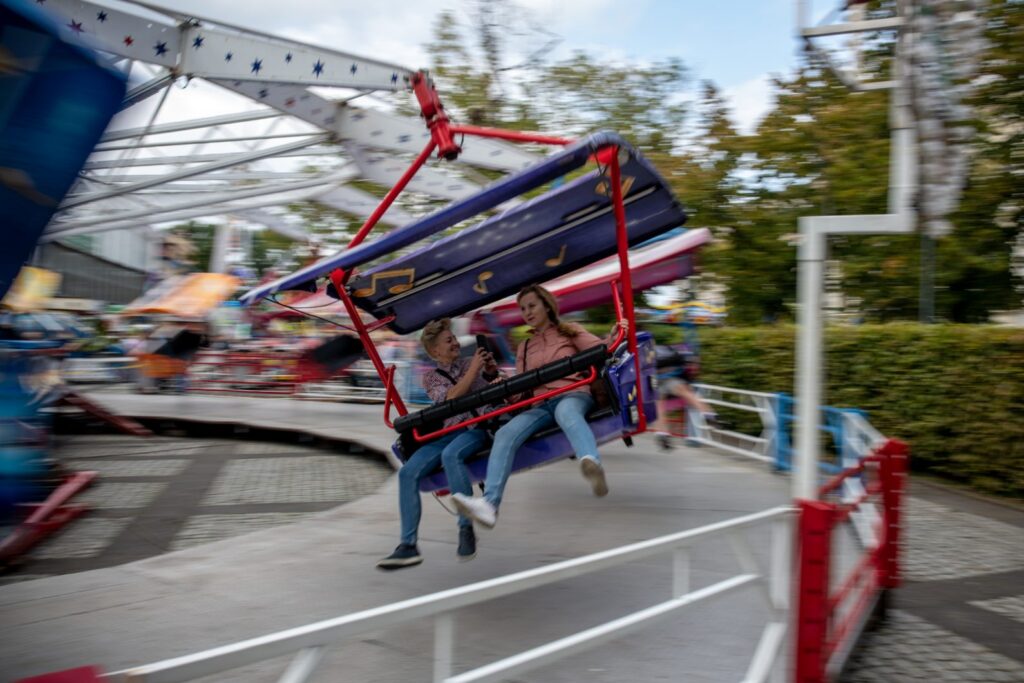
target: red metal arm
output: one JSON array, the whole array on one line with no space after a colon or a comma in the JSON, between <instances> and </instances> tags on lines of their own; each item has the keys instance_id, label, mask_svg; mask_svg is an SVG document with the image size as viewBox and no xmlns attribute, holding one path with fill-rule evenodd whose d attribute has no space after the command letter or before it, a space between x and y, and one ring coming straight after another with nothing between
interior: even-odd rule
<instances>
[{"instance_id":1,"label":"red metal arm","mask_svg":"<svg viewBox=\"0 0 1024 683\"><path fill-rule=\"evenodd\" d=\"M366 352L379 376L387 383L387 377L388 369L385 365L370 336L370 332L348 294L345 287L346 274L341 269L337 269L330 274L330 278L336 288L338 295L354 325ZM391 392L391 402L386 403L386 412L392 402L400 415L405 415L408 411L400 395L396 392Z\"/></svg>"},{"instance_id":2,"label":"red metal arm","mask_svg":"<svg viewBox=\"0 0 1024 683\"><path fill-rule=\"evenodd\" d=\"M541 402L559 394L566 393L581 386L593 382L597 377L597 371L595 367L591 367L588 376L573 383L515 403L490 412L430 433L425 435L420 435L417 429L413 429L413 436L417 442L423 442L445 435L463 427L475 424L493 417L507 413L525 406Z\"/></svg>"},{"instance_id":3,"label":"red metal arm","mask_svg":"<svg viewBox=\"0 0 1024 683\"><path fill-rule=\"evenodd\" d=\"M385 388L385 397L384 414L383 419L387 427L393 429L394 425L390 419L390 408L397 393L394 386L394 378L396 367L393 365L388 367L384 378Z\"/></svg>"},{"instance_id":4,"label":"red metal arm","mask_svg":"<svg viewBox=\"0 0 1024 683\"><path fill-rule=\"evenodd\" d=\"M403 175L388 192L348 245L346 249L352 249L361 243L377 223L397 197L401 193L412 178L425 163L436 145L435 141L431 140L424 148Z\"/></svg>"},{"instance_id":5,"label":"red metal arm","mask_svg":"<svg viewBox=\"0 0 1024 683\"><path fill-rule=\"evenodd\" d=\"M618 288L619 281L616 279L611 282L613 303L616 313L617 322L621 321L623 317L623 313ZM621 343L623 338L627 333L619 325L617 336L609 346L609 354L613 353Z\"/></svg>"},{"instance_id":6,"label":"red metal arm","mask_svg":"<svg viewBox=\"0 0 1024 683\"><path fill-rule=\"evenodd\" d=\"M636 336L636 326L630 268L628 254L628 237L621 185L621 178L617 147L611 157L610 171L612 190L612 197L616 221L618 248L624 303L624 310L629 327L628 334L629 348L634 357L636 381L638 416L637 434L646 431L647 423L644 407L641 366Z\"/></svg>"},{"instance_id":7,"label":"red metal arm","mask_svg":"<svg viewBox=\"0 0 1024 683\"><path fill-rule=\"evenodd\" d=\"M530 132L514 131L468 125L457 124L450 126L451 133L470 135L478 137L502 139L509 141L563 146L571 144L574 140L566 138L544 135Z\"/></svg>"},{"instance_id":8,"label":"red metal arm","mask_svg":"<svg viewBox=\"0 0 1024 683\"><path fill-rule=\"evenodd\" d=\"M425 73L419 72L412 77L412 86L421 108L421 113L431 134L432 143L438 148L438 156L450 161L455 160L461 151L460 147L454 142L453 133L450 123L433 83Z\"/></svg>"}]
</instances>

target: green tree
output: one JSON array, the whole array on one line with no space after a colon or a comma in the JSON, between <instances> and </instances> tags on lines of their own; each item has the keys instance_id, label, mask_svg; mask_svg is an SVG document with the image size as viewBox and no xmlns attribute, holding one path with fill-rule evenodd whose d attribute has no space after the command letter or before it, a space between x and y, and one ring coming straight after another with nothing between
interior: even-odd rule
<instances>
[{"instance_id":1,"label":"green tree","mask_svg":"<svg viewBox=\"0 0 1024 683\"><path fill-rule=\"evenodd\" d=\"M959 322L979 322L987 320L993 310L1020 308L1021 302L1021 280L1010 270L1014 245L1020 243L1024 218L1024 119L1024 62L1021 58L1021 47L1024 43L1024 4L1018 0L993 0L987 5L985 15L988 47L982 57L979 72L984 74L970 102L977 115L975 150L970 176L958 210L952 218L954 229L952 234L938 243L937 310L951 320Z\"/></svg>"}]
</instances>

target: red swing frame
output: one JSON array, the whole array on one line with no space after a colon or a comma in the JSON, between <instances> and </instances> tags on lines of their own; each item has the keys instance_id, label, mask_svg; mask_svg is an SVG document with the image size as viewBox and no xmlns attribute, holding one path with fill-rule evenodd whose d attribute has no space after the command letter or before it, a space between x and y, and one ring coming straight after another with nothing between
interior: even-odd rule
<instances>
[{"instance_id":1,"label":"red swing frame","mask_svg":"<svg viewBox=\"0 0 1024 683\"><path fill-rule=\"evenodd\" d=\"M389 191L346 247L351 250L363 242L395 200L436 149L438 157L451 161L457 158L462 149L453 139L457 135L492 138L515 142L563 146L573 143L573 139L476 126L452 124L448 118L432 81L421 71L410 80L432 138ZM599 149L594 156L598 162L607 164L610 174L621 279L610 282L618 319L628 321L628 332L621 329L610 347L610 352L619 346L624 335L628 340L628 347L633 356L637 379L642 376L636 336L636 327L628 248L628 239L617 146L611 145ZM409 412L394 385L395 366L386 366L369 334L392 321L393 317L386 317L368 325L364 323L345 286L353 273L339 268L330 273L330 278L376 371L385 385L384 423L393 429L390 413L392 404L401 417ZM597 368L592 368L587 376L567 386L552 390L427 434L413 430L414 440L422 443L459 429L526 406L540 402L597 380ZM638 412L637 429L623 435L630 436L646 431L647 421L645 413L642 382L636 382ZM622 302L618 289L622 286Z\"/></svg>"}]
</instances>

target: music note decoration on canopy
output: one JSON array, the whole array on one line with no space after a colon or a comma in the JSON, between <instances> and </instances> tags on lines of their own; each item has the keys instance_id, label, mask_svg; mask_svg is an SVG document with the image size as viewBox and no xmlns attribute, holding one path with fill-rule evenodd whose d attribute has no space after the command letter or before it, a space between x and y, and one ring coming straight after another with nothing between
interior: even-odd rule
<instances>
[{"instance_id":1,"label":"music note decoration on canopy","mask_svg":"<svg viewBox=\"0 0 1024 683\"><path fill-rule=\"evenodd\" d=\"M413 287L415 276L415 268L407 268L405 269L383 271L372 274L370 281L370 286L353 291L353 296L360 298L365 298L372 297L376 292L381 280L392 280L397 279L405 281L389 286L386 291L391 294L398 294L407 291Z\"/></svg>"}]
</instances>

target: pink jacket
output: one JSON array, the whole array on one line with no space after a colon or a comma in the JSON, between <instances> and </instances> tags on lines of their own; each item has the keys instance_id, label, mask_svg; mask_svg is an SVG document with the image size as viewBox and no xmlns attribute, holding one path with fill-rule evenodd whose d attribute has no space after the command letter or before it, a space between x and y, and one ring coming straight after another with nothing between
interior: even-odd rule
<instances>
[{"instance_id":1,"label":"pink jacket","mask_svg":"<svg viewBox=\"0 0 1024 683\"><path fill-rule=\"evenodd\" d=\"M577 324L569 322L570 326L578 330L578 334L572 338L565 337L554 326L550 326L543 331L534 335L520 344L517 350L516 367L517 374L572 355L602 343L603 340L588 332ZM533 390L533 396L568 385L577 380L579 376L575 375L550 382ZM584 385L576 390L590 392L590 385Z\"/></svg>"}]
</instances>

